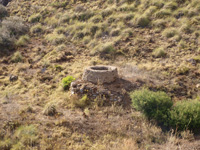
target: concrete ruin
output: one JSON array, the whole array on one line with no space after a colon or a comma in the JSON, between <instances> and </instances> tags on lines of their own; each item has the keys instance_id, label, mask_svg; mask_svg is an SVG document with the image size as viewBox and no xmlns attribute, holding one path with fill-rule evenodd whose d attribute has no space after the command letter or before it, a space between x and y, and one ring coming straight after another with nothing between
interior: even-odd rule
<instances>
[{"instance_id":1,"label":"concrete ruin","mask_svg":"<svg viewBox=\"0 0 200 150\"><path fill-rule=\"evenodd\" d=\"M72 95L75 94L81 97L85 95L86 95L92 100L99 99L103 100L106 104L109 104L109 102L120 102L127 98L127 93L122 90L125 84L127 86L131 84L129 83L128 83L124 80L119 78L118 75L118 71L116 67L112 66L104 66L100 65L102 66L93 66L87 67L84 71L82 78L71 83L71 85L70 90Z\"/></svg>"},{"instance_id":2,"label":"concrete ruin","mask_svg":"<svg viewBox=\"0 0 200 150\"><path fill-rule=\"evenodd\" d=\"M85 81L92 82L94 84L101 84L114 82L118 77L118 71L116 67L112 66L91 66L87 68L86 68L83 74L82 80L83 79Z\"/></svg>"}]
</instances>

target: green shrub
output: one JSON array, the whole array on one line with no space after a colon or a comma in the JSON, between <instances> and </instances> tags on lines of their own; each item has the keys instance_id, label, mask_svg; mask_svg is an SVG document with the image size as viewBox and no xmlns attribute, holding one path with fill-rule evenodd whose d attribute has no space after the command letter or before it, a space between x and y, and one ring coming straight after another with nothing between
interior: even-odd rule
<instances>
[{"instance_id":1,"label":"green shrub","mask_svg":"<svg viewBox=\"0 0 200 150\"><path fill-rule=\"evenodd\" d=\"M1 19L6 16L8 15L8 13L6 9L3 5L0 4L0 19Z\"/></svg>"},{"instance_id":2,"label":"green shrub","mask_svg":"<svg viewBox=\"0 0 200 150\"><path fill-rule=\"evenodd\" d=\"M130 96L132 100L132 106L136 109L143 112L145 116L149 119L154 119L161 123L165 121L168 117L168 113L170 108L172 107L173 103L171 100L171 98L165 93L160 91L156 92L151 91L147 89L143 89L141 90L137 90L131 93Z\"/></svg>"},{"instance_id":3,"label":"green shrub","mask_svg":"<svg viewBox=\"0 0 200 150\"><path fill-rule=\"evenodd\" d=\"M179 130L183 130L187 129L192 130L194 131L199 130L200 126L200 101L196 100L189 100L187 101L180 101L175 104L170 112L170 118L169 125Z\"/></svg>"},{"instance_id":4,"label":"green shrub","mask_svg":"<svg viewBox=\"0 0 200 150\"><path fill-rule=\"evenodd\" d=\"M68 76L62 79L62 85L64 90L65 90L69 89L71 82L72 82L76 79L72 76Z\"/></svg>"}]
</instances>

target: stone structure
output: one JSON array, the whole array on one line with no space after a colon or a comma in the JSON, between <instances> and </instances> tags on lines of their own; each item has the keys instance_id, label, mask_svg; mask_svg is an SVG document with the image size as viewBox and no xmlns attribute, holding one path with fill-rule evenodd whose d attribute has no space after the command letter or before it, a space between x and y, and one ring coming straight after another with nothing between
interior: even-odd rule
<instances>
[{"instance_id":1,"label":"stone structure","mask_svg":"<svg viewBox=\"0 0 200 150\"><path fill-rule=\"evenodd\" d=\"M93 83L96 84L110 83L115 81L118 77L118 71L116 67L112 66L91 66L87 68L86 68L83 74L83 78L82 76L83 81L88 81Z\"/></svg>"}]
</instances>

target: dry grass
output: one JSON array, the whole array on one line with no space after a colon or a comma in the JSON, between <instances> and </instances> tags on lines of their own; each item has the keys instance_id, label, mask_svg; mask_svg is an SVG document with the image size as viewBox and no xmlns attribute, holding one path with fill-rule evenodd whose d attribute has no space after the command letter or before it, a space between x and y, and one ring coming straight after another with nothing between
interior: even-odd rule
<instances>
[{"instance_id":1,"label":"dry grass","mask_svg":"<svg viewBox=\"0 0 200 150\"><path fill-rule=\"evenodd\" d=\"M163 90L168 92L174 101L193 97L196 98L200 90L196 87L199 82L199 64L198 60L193 58L199 55L199 36L198 29L199 27L198 0L192 0L190 3L177 0L173 1L157 0L148 1L144 0L133 1L135 0L83 1L47 1L45 0L32 2L23 0L19 0L18 6L11 2L8 8L12 15L17 15L27 20L32 27L30 37L30 41L23 46L17 48L20 52L23 58L19 63L11 64L10 59L13 54L0 60L0 101L0 109L5 110L0 113L0 118L2 118L0 134L0 146L22 149L26 147L34 149L38 145L43 149L95 149L101 150L110 149L179 149L198 148L198 139L193 143L190 138L183 139L183 136L177 136L168 132L164 132L156 125L148 121L138 112L125 108L119 107L114 105L106 108L99 105L95 107L90 105L80 98L76 97L70 97L70 91L62 91L61 80L68 75L72 75L77 79L81 78L84 67L88 66L101 64L122 66L126 64L137 65L139 71L133 69L126 74L129 81L134 82L136 87L144 86L148 86L154 90ZM30 136L34 142L27 141L23 139L22 131L29 133L31 124L39 132L34 132L34 136ZM5 30L0 30L0 46L4 37L11 38L6 45L10 46L13 41L12 36ZM16 21L17 35L19 37L23 34L26 28ZM9 74L17 75L20 78L15 82L9 82ZM13 28L13 24L9 21L5 21L0 24L8 24L9 30ZM163 57L163 49L155 52L152 51L162 46L167 57ZM45 109L49 112L53 112L51 116L43 114ZM12 142L16 135L21 140ZM17 128L22 125L23 130ZM26 108L31 105L32 109ZM48 104L57 104L53 106ZM157 59L154 57L162 57ZM67 59L70 57L74 59Z\"/></svg>"}]
</instances>

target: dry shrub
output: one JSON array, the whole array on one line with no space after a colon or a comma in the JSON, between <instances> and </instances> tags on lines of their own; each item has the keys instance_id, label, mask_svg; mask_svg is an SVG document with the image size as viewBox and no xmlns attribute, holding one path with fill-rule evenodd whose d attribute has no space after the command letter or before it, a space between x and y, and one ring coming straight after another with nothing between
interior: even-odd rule
<instances>
[{"instance_id":1,"label":"dry shrub","mask_svg":"<svg viewBox=\"0 0 200 150\"><path fill-rule=\"evenodd\" d=\"M44 115L49 116L54 116L57 112L56 105L53 103L48 103L45 107L43 113Z\"/></svg>"},{"instance_id":2,"label":"dry shrub","mask_svg":"<svg viewBox=\"0 0 200 150\"><path fill-rule=\"evenodd\" d=\"M18 17L9 17L2 21L0 29L0 48L5 48L7 49L11 47L15 44L16 39L21 35L26 34L24 33L28 32L28 27L24 24L22 19Z\"/></svg>"},{"instance_id":3,"label":"dry shrub","mask_svg":"<svg viewBox=\"0 0 200 150\"><path fill-rule=\"evenodd\" d=\"M133 139L125 139L121 142L123 143L121 143L116 147L115 148L111 148L111 150L138 150L138 147L136 143Z\"/></svg>"},{"instance_id":4,"label":"dry shrub","mask_svg":"<svg viewBox=\"0 0 200 150\"><path fill-rule=\"evenodd\" d=\"M9 33L13 36L17 36L22 35L28 31L28 27L24 24L22 19L18 17L10 17L2 21L2 28L5 30L9 31Z\"/></svg>"},{"instance_id":5,"label":"dry shrub","mask_svg":"<svg viewBox=\"0 0 200 150\"><path fill-rule=\"evenodd\" d=\"M2 5L0 3L0 19L1 19L6 16L8 15L6 8Z\"/></svg>"}]
</instances>

